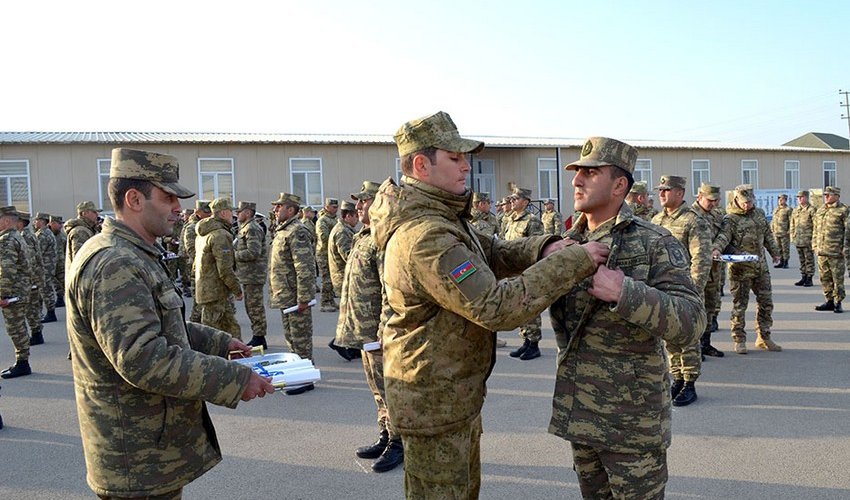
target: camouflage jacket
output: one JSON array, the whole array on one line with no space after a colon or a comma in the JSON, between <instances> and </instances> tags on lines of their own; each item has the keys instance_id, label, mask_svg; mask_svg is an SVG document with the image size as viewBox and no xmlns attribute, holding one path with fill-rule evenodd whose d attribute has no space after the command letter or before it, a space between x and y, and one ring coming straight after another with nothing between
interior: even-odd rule
<instances>
[{"instance_id":1,"label":"camouflage jacket","mask_svg":"<svg viewBox=\"0 0 850 500\"><path fill-rule=\"evenodd\" d=\"M703 290L709 278L712 264L712 243L711 230L705 220L693 209L683 202L673 213L668 215L665 209L652 218L652 223L668 229L679 242L685 247L690 265L690 275L699 290Z\"/></svg>"},{"instance_id":2,"label":"camouflage jacket","mask_svg":"<svg viewBox=\"0 0 850 500\"><path fill-rule=\"evenodd\" d=\"M721 230L724 212L714 209L707 212L695 201L691 206L691 210L703 219L709 230L709 235L712 243L711 248L713 249L714 241Z\"/></svg>"},{"instance_id":3,"label":"camouflage jacket","mask_svg":"<svg viewBox=\"0 0 850 500\"><path fill-rule=\"evenodd\" d=\"M195 300L199 305L227 299L232 295L241 295L241 288L235 273L234 266L233 236L230 230L230 224L214 216L201 220L196 226L197 235L194 267L195 285Z\"/></svg>"},{"instance_id":4,"label":"camouflage jacket","mask_svg":"<svg viewBox=\"0 0 850 500\"><path fill-rule=\"evenodd\" d=\"M57 249L56 276L64 276L65 264L66 264L67 242L67 235L64 230L65 229L61 229L53 234L56 237Z\"/></svg>"},{"instance_id":5,"label":"camouflage jacket","mask_svg":"<svg viewBox=\"0 0 850 500\"><path fill-rule=\"evenodd\" d=\"M204 401L235 408L252 374L249 367L225 360L231 335L202 325L183 322L184 304L160 259L162 248L147 243L120 221L105 219L103 233L94 237L77 256L68 271L67 328L73 360L72 364L78 414L87 468L87 482L97 495L125 497L157 495L178 489L203 474L222 459L217 439Z\"/></svg>"},{"instance_id":6,"label":"camouflage jacket","mask_svg":"<svg viewBox=\"0 0 850 500\"><path fill-rule=\"evenodd\" d=\"M541 217L541 220L543 227L544 234L548 234L560 236L564 229L564 222L562 216L559 212L553 210L552 212L544 212Z\"/></svg>"},{"instance_id":7,"label":"camouflage jacket","mask_svg":"<svg viewBox=\"0 0 850 500\"><path fill-rule=\"evenodd\" d=\"M544 235L543 225L539 218L530 212L526 210L520 213L515 213L510 218L510 222L503 238L509 241L525 237Z\"/></svg>"},{"instance_id":8,"label":"camouflage jacket","mask_svg":"<svg viewBox=\"0 0 850 500\"><path fill-rule=\"evenodd\" d=\"M352 247L352 241L355 234L355 229L340 218L331 231L328 240L328 260L331 279L335 293L340 296L345 269L347 259Z\"/></svg>"},{"instance_id":9,"label":"camouflage jacket","mask_svg":"<svg viewBox=\"0 0 850 500\"><path fill-rule=\"evenodd\" d=\"M324 209L319 212L315 230L315 238L312 239L315 243L316 258L319 260L327 260L328 256L328 241L330 233L337 222L337 216L329 213Z\"/></svg>"},{"instance_id":10,"label":"camouflage jacket","mask_svg":"<svg viewBox=\"0 0 850 500\"><path fill-rule=\"evenodd\" d=\"M171 235L162 238L166 250L179 255L181 248L181 237L184 224L181 218L174 224Z\"/></svg>"},{"instance_id":11,"label":"camouflage jacket","mask_svg":"<svg viewBox=\"0 0 850 500\"><path fill-rule=\"evenodd\" d=\"M235 252L236 274L240 284L264 284L267 279L267 248L264 242L265 234L260 226L252 219L240 225L239 231L236 239Z\"/></svg>"},{"instance_id":12,"label":"camouflage jacket","mask_svg":"<svg viewBox=\"0 0 850 500\"><path fill-rule=\"evenodd\" d=\"M730 264L729 268L730 272L742 277L756 277L769 272L768 264L765 260L764 252L765 248L772 257L780 255L780 250L774 239L770 226L763 211L757 207L746 213L732 200L727 207L721 230L714 242L714 249L727 254L751 254L759 256L759 262L744 262Z\"/></svg>"},{"instance_id":13,"label":"camouflage jacket","mask_svg":"<svg viewBox=\"0 0 850 500\"><path fill-rule=\"evenodd\" d=\"M193 262L195 254L195 241L197 236L196 227L197 223L201 220L193 213L182 228L180 249L181 255L186 257Z\"/></svg>"},{"instance_id":14,"label":"camouflage jacket","mask_svg":"<svg viewBox=\"0 0 850 500\"><path fill-rule=\"evenodd\" d=\"M66 269L70 267L70 264L73 260L83 244L95 234L95 225L84 218L79 218L71 219L65 222L64 227L67 239L66 248Z\"/></svg>"},{"instance_id":15,"label":"camouflage jacket","mask_svg":"<svg viewBox=\"0 0 850 500\"><path fill-rule=\"evenodd\" d=\"M44 265L41 249L38 238L28 225L20 233L28 248L28 259L30 263L30 273L32 285L37 286L39 290L44 291L46 286L45 282Z\"/></svg>"},{"instance_id":16,"label":"camouflage jacket","mask_svg":"<svg viewBox=\"0 0 850 500\"><path fill-rule=\"evenodd\" d=\"M480 232L486 234L489 236L499 235L500 223L492 213L488 212L484 213L476 209L472 209L470 223Z\"/></svg>"},{"instance_id":17,"label":"camouflage jacket","mask_svg":"<svg viewBox=\"0 0 850 500\"><path fill-rule=\"evenodd\" d=\"M315 298L317 273L315 255L310 243L311 239L307 228L295 217L280 224L276 230L271 249L269 269L270 291L270 306L274 308L283 309L299 304L306 303Z\"/></svg>"},{"instance_id":18,"label":"camouflage jacket","mask_svg":"<svg viewBox=\"0 0 850 500\"><path fill-rule=\"evenodd\" d=\"M18 296L20 302L27 303L32 284L30 272L30 261L28 257L29 251L26 243L15 228L11 228L0 233L0 298L6 299Z\"/></svg>"},{"instance_id":19,"label":"camouflage jacket","mask_svg":"<svg viewBox=\"0 0 850 500\"><path fill-rule=\"evenodd\" d=\"M45 276L52 276L55 272L57 261L57 243L56 238L51 230L46 225L34 233L39 241L39 246L41 250L41 254L43 266L43 271Z\"/></svg>"},{"instance_id":20,"label":"camouflage jacket","mask_svg":"<svg viewBox=\"0 0 850 500\"><path fill-rule=\"evenodd\" d=\"M589 233L585 216L580 217L567 236L578 241L602 241L611 247L607 267L621 270L626 274L620 299L615 303L601 303L587 292L593 277L586 279L551 306L550 314L559 350L550 432L570 441L620 453L642 453L668 448L671 438L671 406L669 370L663 342L679 346L693 345L704 330L706 318L701 291L697 290L689 274L689 261L682 245L665 229L634 216L627 204L623 202L618 215Z\"/></svg>"},{"instance_id":21,"label":"camouflage jacket","mask_svg":"<svg viewBox=\"0 0 850 500\"><path fill-rule=\"evenodd\" d=\"M378 249L385 252L384 277L388 303L394 313L383 330L384 368L386 394L391 424L403 435L436 435L466 425L480 414L486 390L485 384L495 361L495 330L510 330L528 322L579 280L592 274L595 267L582 247L572 245L537 262L544 245L558 238L546 235L510 241L490 238L474 230L468 221L471 193L457 196L405 176L400 187L391 178L383 183L370 210L373 236Z\"/></svg>"},{"instance_id":22,"label":"camouflage jacket","mask_svg":"<svg viewBox=\"0 0 850 500\"><path fill-rule=\"evenodd\" d=\"M354 236L351 252L348 257L341 289L340 308L335 340L337 346L362 349L364 343L378 341L380 318L383 304L382 293L383 256L378 250L369 227L365 226Z\"/></svg>"},{"instance_id":23,"label":"camouflage jacket","mask_svg":"<svg viewBox=\"0 0 850 500\"><path fill-rule=\"evenodd\" d=\"M647 221L651 221L654 215L647 206L639 203L628 203L628 204L634 215L642 219Z\"/></svg>"},{"instance_id":24,"label":"camouflage jacket","mask_svg":"<svg viewBox=\"0 0 850 500\"><path fill-rule=\"evenodd\" d=\"M498 228L497 233L500 238L504 239L505 234L507 230L510 220L510 216L504 212L497 215L498 224Z\"/></svg>"},{"instance_id":25,"label":"camouflage jacket","mask_svg":"<svg viewBox=\"0 0 850 500\"><path fill-rule=\"evenodd\" d=\"M814 219L816 211L810 203L805 206L799 204L792 212L790 227L790 233L792 242L795 246L802 247L811 246L813 241Z\"/></svg>"},{"instance_id":26,"label":"camouflage jacket","mask_svg":"<svg viewBox=\"0 0 850 500\"><path fill-rule=\"evenodd\" d=\"M311 219L307 218L302 218L301 221L303 225L307 228L310 234L311 244L315 250L316 244L316 226L315 222Z\"/></svg>"},{"instance_id":27,"label":"camouflage jacket","mask_svg":"<svg viewBox=\"0 0 850 500\"><path fill-rule=\"evenodd\" d=\"M774 211L771 223L771 228L775 236L786 236L789 234L790 226L790 221L792 210L790 207L784 207L778 206Z\"/></svg>"},{"instance_id":28,"label":"camouflage jacket","mask_svg":"<svg viewBox=\"0 0 850 500\"><path fill-rule=\"evenodd\" d=\"M833 205L824 204L816 212L814 218L813 245L817 255L837 257L842 256L850 260L850 252L844 250L850 248L850 228L848 228L850 208L839 201Z\"/></svg>"}]
</instances>

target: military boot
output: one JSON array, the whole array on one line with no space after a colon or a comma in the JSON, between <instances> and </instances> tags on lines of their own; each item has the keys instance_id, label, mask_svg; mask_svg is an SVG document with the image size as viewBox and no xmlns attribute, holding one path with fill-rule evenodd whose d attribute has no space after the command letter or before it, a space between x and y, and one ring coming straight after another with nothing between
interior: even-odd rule
<instances>
[{"instance_id":1,"label":"military boot","mask_svg":"<svg viewBox=\"0 0 850 500\"><path fill-rule=\"evenodd\" d=\"M695 390L695 381L686 381L682 389L672 402L673 406L681 407L689 405L697 400L697 394Z\"/></svg>"},{"instance_id":2,"label":"military boot","mask_svg":"<svg viewBox=\"0 0 850 500\"><path fill-rule=\"evenodd\" d=\"M741 341L743 342L735 342L734 347L735 352L739 354L746 355L748 352L746 345L746 342Z\"/></svg>"},{"instance_id":3,"label":"military boot","mask_svg":"<svg viewBox=\"0 0 850 500\"><path fill-rule=\"evenodd\" d=\"M357 457L365 459L375 459L381 456L387 447L389 440L388 431L384 428L379 435L378 439L372 444L367 446L363 446L356 449L355 453Z\"/></svg>"},{"instance_id":4,"label":"military boot","mask_svg":"<svg viewBox=\"0 0 850 500\"><path fill-rule=\"evenodd\" d=\"M528 340L524 340L523 344L517 349L513 351L509 354L511 358L512 357L516 358L522 356L522 355L528 348L530 343Z\"/></svg>"},{"instance_id":5,"label":"military boot","mask_svg":"<svg viewBox=\"0 0 850 500\"><path fill-rule=\"evenodd\" d=\"M27 360L18 360L15 365L12 366L1 372L0 373L0 377L5 379L14 378L31 374L32 373L31 368Z\"/></svg>"},{"instance_id":6,"label":"military boot","mask_svg":"<svg viewBox=\"0 0 850 500\"><path fill-rule=\"evenodd\" d=\"M285 394L290 395L298 395L310 391L314 390L314 383L309 383L309 384L298 387L291 389L285 391Z\"/></svg>"},{"instance_id":7,"label":"military boot","mask_svg":"<svg viewBox=\"0 0 850 500\"><path fill-rule=\"evenodd\" d=\"M782 268L784 260L783 259L779 259L781 260L776 264L775 263L774 268Z\"/></svg>"},{"instance_id":8,"label":"military boot","mask_svg":"<svg viewBox=\"0 0 850 500\"><path fill-rule=\"evenodd\" d=\"M806 282L802 285L805 287L812 287L813 285L812 279L813 277L812 275L808 275L806 278Z\"/></svg>"},{"instance_id":9,"label":"military boot","mask_svg":"<svg viewBox=\"0 0 850 500\"><path fill-rule=\"evenodd\" d=\"M265 349L269 349L266 341L265 336L257 336L255 335L245 344L252 347L261 346Z\"/></svg>"},{"instance_id":10,"label":"military boot","mask_svg":"<svg viewBox=\"0 0 850 500\"><path fill-rule=\"evenodd\" d=\"M332 340L328 343L328 347L338 353L341 357L347 361L350 361L355 358L350 353L349 349L338 346L335 344L334 339L330 339Z\"/></svg>"},{"instance_id":11,"label":"military boot","mask_svg":"<svg viewBox=\"0 0 850 500\"><path fill-rule=\"evenodd\" d=\"M833 311L835 308L835 304L833 300L834 299L829 299L829 300L817 306L815 306L815 310L818 311Z\"/></svg>"},{"instance_id":12,"label":"military boot","mask_svg":"<svg viewBox=\"0 0 850 500\"><path fill-rule=\"evenodd\" d=\"M404 449L401 439L395 439L390 441L380 457L373 463L372 468L374 472L379 473L390 471L399 465L404 462Z\"/></svg>"},{"instance_id":13,"label":"military boot","mask_svg":"<svg viewBox=\"0 0 850 500\"><path fill-rule=\"evenodd\" d=\"M700 341L703 358L706 356L717 357L724 357L724 353L720 351L710 344L711 333L710 328L706 328L708 329L702 334Z\"/></svg>"},{"instance_id":14,"label":"military boot","mask_svg":"<svg viewBox=\"0 0 850 500\"><path fill-rule=\"evenodd\" d=\"M55 308L64 308L65 306L64 298L61 296L59 296L56 301L55 304Z\"/></svg>"},{"instance_id":15,"label":"military boot","mask_svg":"<svg viewBox=\"0 0 850 500\"><path fill-rule=\"evenodd\" d=\"M710 327L710 331L711 333L716 332L719 328L719 326L716 315L712 319Z\"/></svg>"},{"instance_id":16,"label":"military boot","mask_svg":"<svg viewBox=\"0 0 850 500\"><path fill-rule=\"evenodd\" d=\"M770 337L765 337L759 336L755 344L757 348L768 350L774 352L782 352L782 347L777 344L770 339Z\"/></svg>"},{"instance_id":17,"label":"military boot","mask_svg":"<svg viewBox=\"0 0 850 500\"><path fill-rule=\"evenodd\" d=\"M540 350L538 346L538 342L530 342L527 348L519 357L520 360L529 360L537 358L541 356Z\"/></svg>"},{"instance_id":18,"label":"military boot","mask_svg":"<svg viewBox=\"0 0 850 500\"><path fill-rule=\"evenodd\" d=\"M784 259L782 263L782 268L784 269L788 269L789 267L789 259Z\"/></svg>"},{"instance_id":19,"label":"military boot","mask_svg":"<svg viewBox=\"0 0 850 500\"><path fill-rule=\"evenodd\" d=\"M44 344L43 332L40 330L33 332L30 338L30 344L31 346Z\"/></svg>"},{"instance_id":20,"label":"military boot","mask_svg":"<svg viewBox=\"0 0 850 500\"><path fill-rule=\"evenodd\" d=\"M48 323L57 322L58 320L55 313L55 310L51 310L46 313L46 314L41 321L41 323Z\"/></svg>"},{"instance_id":21,"label":"military boot","mask_svg":"<svg viewBox=\"0 0 850 500\"><path fill-rule=\"evenodd\" d=\"M674 379L671 385L671 398L675 399L681 391L685 383L684 379Z\"/></svg>"},{"instance_id":22,"label":"military boot","mask_svg":"<svg viewBox=\"0 0 850 500\"><path fill-rule=\"evenodd\" d=\"M843 310L841 301L837 301L836 303L835 301L835 307L833 310L834 313L843 313Z\"/></svg>"},{"instance_id":23,"label":"military boot","mask_svg":"<svg viewBox=\"0 0 850 500\"><path fill-rule=\"evenodd\" d=\"M794 286L804 286L807 280L807 276L804 274L803 273L800 280L794 283Z\"/></svg>"}]
</instances>

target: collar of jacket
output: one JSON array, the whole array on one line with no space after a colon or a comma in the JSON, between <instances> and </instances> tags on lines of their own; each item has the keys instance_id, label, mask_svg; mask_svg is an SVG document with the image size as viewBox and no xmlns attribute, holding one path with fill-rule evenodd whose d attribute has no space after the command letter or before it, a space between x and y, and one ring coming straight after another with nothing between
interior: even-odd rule
<instances>
[{"instance_id":1,"label":"collar of jacket","mask_svg":"<svg viewBox=\"0 0 850 500\"><path fill-rule=\"evenodd\" d=\"M612 231L622 228L629 224L636 219L633 211L628 202L623 201L618 212ZM582 212L575 224L575 227L579 229L583 233L587 233L587 217L585 212Z\"/></svg>"},{"instance_id":2,"label":"collar of jacket","mask_svg":"<svg viewBox=\"0 0 850 500\"><path fill-rule=\"evenodd\" d=\"M668 214L665 209L664 213L666 217L670 217L674 219L678 219L682 214L689 210L689 206L683 201L679 207L671 213Z\"/></svg>"},{"instance_id":3,"label":"collar of jacket","mask_svg":"<svg viewBox=\"0 0 850 500\"><path fill-rule=\"evenodd\" d=\"M128 226L118 220L110 218L105 218L103 225L102 235L119 237L130 242L134 245L150 255L155 259L159 259L164 251L162 247L157 244L149 244Z\"/></svg>"},{"instance_id":4,"label":"collar of jacket","mask_svg":"<svg viewBox=\"0 0 850 500\"><path fill-rule=\"evenodd\" d=\"M402 176L402 187L410 187L430 201L436 202L435 206L442 205L446 207L447 211L453 214L459 219L469 219L471 216L471 210L472 192L468 189L461 195L456 195L411 177Z\"/></svg>"},{"instance_id":5,"label":"collar of jacket","mask_svg":"<svg viewBox=\"0 0 850 500\"><path fill-rule=\"evenodd\" d=\"M288 227L288 226L292 224L296 221L300 221L300 218L293 216L293 217L283 222L279 224L281 224L278 228L278 230L282 230Z\"/></svg>"}]
</instances>

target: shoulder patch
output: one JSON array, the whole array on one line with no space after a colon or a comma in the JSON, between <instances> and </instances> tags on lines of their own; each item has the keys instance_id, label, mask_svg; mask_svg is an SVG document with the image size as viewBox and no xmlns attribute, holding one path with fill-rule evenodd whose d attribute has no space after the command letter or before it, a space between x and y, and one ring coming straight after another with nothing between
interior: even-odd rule
<instances>
[{"instance_id":1,"label":"shoulder patch","mask_svg":"<svg viewBox=\"0 0 850 500\"><path fill-rule=\"evenodd\" d=\"M667 250L669 259L672 265L677 268L687 268L689 264L688 260L683 247L679 244L673 244L667 246Z\"/></svg>"}]
</instances>

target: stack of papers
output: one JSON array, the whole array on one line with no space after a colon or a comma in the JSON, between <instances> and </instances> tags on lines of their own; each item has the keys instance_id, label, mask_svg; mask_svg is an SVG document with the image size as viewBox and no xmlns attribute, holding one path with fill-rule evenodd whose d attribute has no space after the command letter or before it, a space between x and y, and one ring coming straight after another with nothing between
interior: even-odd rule
<instances>
[{"instance_id":1,"label":"stack of papers","mask_svg":"<svg viewBox=\"0 0 850 500\"><path fill-rule=\"evenodd\" d=\"M755 262L759 260L759 258L757 255L747 254L724 254L719 256L718 260L725 262L733 263L750 262Z\"/></svg>"},{"instance_id":2,"label":"stack of papers","mask_svg":"<svg viewBox=\"0 0 850 500\"><path fill-rule=\"evenodd\" d=\"M232 361L249 366L258 374L265 377L271 377L271 383L278 389L290 389L316 382L320 380L320 370L315 367L310 359L302 359L294 353L275 353L234 360Z\"/></svg>"}]
</instances>

